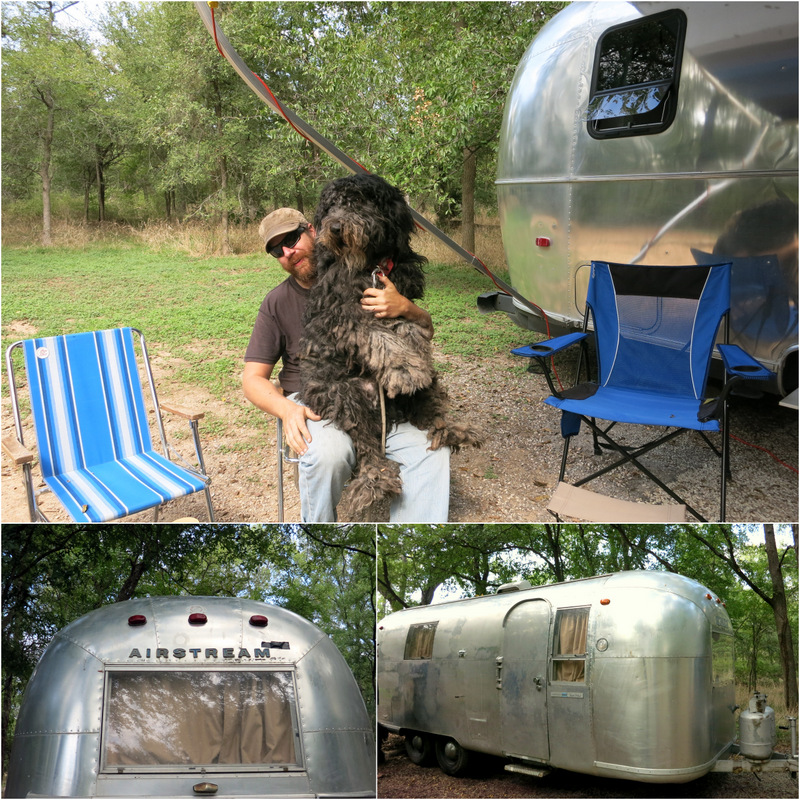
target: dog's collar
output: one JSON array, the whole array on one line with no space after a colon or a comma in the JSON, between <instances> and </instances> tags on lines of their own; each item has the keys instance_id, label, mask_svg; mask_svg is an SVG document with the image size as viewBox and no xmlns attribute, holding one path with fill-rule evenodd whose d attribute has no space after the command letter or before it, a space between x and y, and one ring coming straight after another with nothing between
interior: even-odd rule
<instances>
[{"instance_id":1,"label":"dog's collar","mask_svg":"<svg viewBox=\"0 0 800 800\"><path fill-rule=\"evenodd\" d=\"M388 276L391 272L394 266L394 263L391 257L387 257L381 261L377 268L383 275Z\"/></svg>"},{"instance_id":2,"label":"dog's collar","mask_svg":"<svg viewBox=\"0 0 800 800\"><path fill-rule=\"evenodd\" d=\"M372 273L373 288L377 288L378 284L377 276L382 275L388 277L394 266L393 260L389 257L387 257L380 262L378 266L376 266Z\"/></svg>"}]
</instances>

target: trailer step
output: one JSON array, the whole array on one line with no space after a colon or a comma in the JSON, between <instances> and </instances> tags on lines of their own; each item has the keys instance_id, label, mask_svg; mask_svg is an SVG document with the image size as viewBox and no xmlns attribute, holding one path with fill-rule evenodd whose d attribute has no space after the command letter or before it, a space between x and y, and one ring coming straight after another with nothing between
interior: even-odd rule
<instances>
[{"instance_id":1,"label":"trailer step","mask_svg":"<svg viewBox=\"0 0 800 800\"><path fill-rule=\"evenodd\" d=\"M595 522L686 522L686 506L677 504L655 505L628 501L609 497L560 481L548 504L547 508L559 518L565 516L580 520Z\"/></svg>"},{"instance_id":2,"label":"trailer step","mask_svg":"<svg viewBox=\"0 0 800 800\"><path fill-rule=\"evenodd\" d=\"M509 763L505 765L505 770L510 772L517 773L540 778L544 777L551 773L552 769L548 767L537 767L513 763Z\"/></svg>"}]
</instances>

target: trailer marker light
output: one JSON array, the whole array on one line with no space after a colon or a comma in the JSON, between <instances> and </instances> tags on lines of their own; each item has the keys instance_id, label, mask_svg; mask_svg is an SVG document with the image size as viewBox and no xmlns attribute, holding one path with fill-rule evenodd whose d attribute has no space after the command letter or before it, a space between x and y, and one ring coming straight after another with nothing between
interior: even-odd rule
<instances>
[{"instance_id":1,"label":"trailer marker light","mask_svg":"<svg viewBox=\"0 0 800 800\"><path fill-rule=\"evenodd\" d=\"M137 615L133 615L128 618L128 624L133 627L142 626L146 624L147 620L146 616L138 614Z\"/></svg>"},{"instance_id":2,"label":"trailer marker light","mask_svg":"<svg viewBox=\"0 0 800 800\"><path fill-rule=\"evenodd\" d=\"M600 604L603 605L608 605L610 604L610 600L609 598L605 598L600 600Z\"/></svg>"},{"instance_id":3,"label":"trailer marker light","mask_svg":"<svg viewBox=\"0 0 800 800\"><path fill-rule=\"evenodd\" d=\"M536 246L541 247L548 247L552 244L550 238L546 237L536 237L535 242Z\"/></svg>"},{"instance_id":4,"label":"trailer marker light","mask_svg":"<svg viewBox=\"0 0 800 800\"><path fill-rule=\"evenodd\" d=\"M262 628L268 626L268 618L263 615L252 615L249 620L250 625Z\"/></svg>"},{"instance_id":5,"label":"trailer marker light","mask_svg":"<svg viewBox=\"0 0 800 800\"><path fill-rule=\"evenodd\" d=\"M705 596L707 600L708 599L710 600L712 599L712 595L709 593L708 592Z\"/></svg>"},{"instance_id":6,"label":"trailer marker light","mask_svg":"<svg viewBox=\"0 0 800 800\"><path fill-rule=\"evenodd\" d=\"M188 621L190 625L202 625L206 624L207 620L207 616L202 613L193 613L189 615Z\"/></svg>"}]
</instances>

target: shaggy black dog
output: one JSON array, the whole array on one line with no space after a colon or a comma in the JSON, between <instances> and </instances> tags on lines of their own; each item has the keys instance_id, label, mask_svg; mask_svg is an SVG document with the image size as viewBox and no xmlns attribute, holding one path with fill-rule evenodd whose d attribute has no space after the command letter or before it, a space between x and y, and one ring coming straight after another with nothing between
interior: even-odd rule
<instances>
[{"instance_id":1,"label":"shaggy black dog","mask_svg":"<svg viewBox=\"0 0 800 800\"><path fill-rule=\"evenodd\" d=\"M323 190L314 220L316 279L308 299L304 320L305 336L301 362L302 400L315 412L351 436L358 462L356 473L350 484L350 501L355 509L362 509L387 496L399 494L403 489L398 465L383 455L383 430L380 391L384 394L386 429L404 420L429 433L430 449L480 443L477 434L467 426L446 421L447 396L434 368L429 330L407 319L379 319L359 305L365 289L374 285L373 272L377 268L388 274L400 294L413 301L423 297L425 279L422 266L427 260L412 250L409 241L414 228L413 216L401 192L377 176L361 174L336 179Z\"/></svg>"}]
</instances>

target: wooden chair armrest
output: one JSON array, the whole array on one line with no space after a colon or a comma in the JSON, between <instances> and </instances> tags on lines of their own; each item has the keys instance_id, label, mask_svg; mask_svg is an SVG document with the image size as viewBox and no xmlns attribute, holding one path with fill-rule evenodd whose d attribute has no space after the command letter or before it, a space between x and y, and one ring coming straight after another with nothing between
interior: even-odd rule
<instances>
[{"instance_id":1,"label":"wooden chair armrest","mask_svg":"<svg viewBox=\"0 0 800 800\"><path fill-rule=\"evenodd\" d=\"M168 403L160 402L161 409L167 412L176 414L188 420L193 421L199 420L204 418L206 412L196 412L181 406Z\"/></svg>"},{"instance_id":2,"label":"wooden chair armrest","mask_svg":"<svg viewBox=\"0 0 800 800\"><path fill-rule=\"evenodd\" d=\"M34 459L34 454L30 451L13 436L2 437L2 451L13 461L16 466L20 466L27 463L31 463Z\"/></svg>"}]
</instances>

